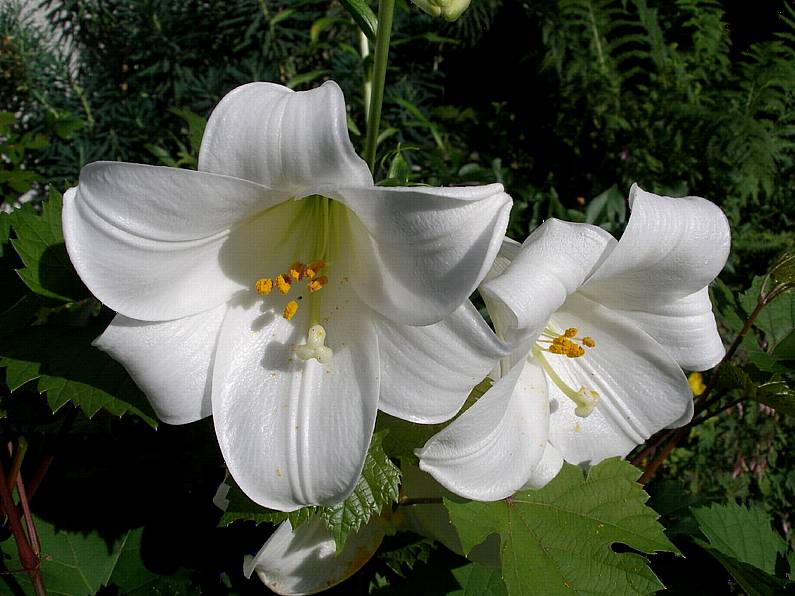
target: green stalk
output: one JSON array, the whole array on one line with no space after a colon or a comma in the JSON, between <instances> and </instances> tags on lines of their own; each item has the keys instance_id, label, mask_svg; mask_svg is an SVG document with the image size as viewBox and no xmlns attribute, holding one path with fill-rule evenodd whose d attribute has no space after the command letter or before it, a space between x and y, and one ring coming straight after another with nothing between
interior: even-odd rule
<instances>
[{"instance_id":1,"label":"green stalk","mask_svg":"<svg viewBox=\"0 0 795 596\"><path fill-rule=\"evenodd\" d=\"M367 122L367 134L365 152L365 158L372 173L375 171L376 147L379 129L386 71L394 10L394 0L380 0L379 5L378 22L372 79L372 93Z\"/></svg>"}]
</instances>

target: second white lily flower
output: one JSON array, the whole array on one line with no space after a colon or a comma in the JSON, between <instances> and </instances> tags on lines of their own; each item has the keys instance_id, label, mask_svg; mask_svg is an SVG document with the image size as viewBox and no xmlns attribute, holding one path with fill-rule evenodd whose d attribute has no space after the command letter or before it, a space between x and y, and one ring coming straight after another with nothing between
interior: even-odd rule
<instances>
[{"instance_id":1,"label":"second white lily flower","mask_svg":"<svg viewBox=\"0 0 795 596\"><path fill-rule=\"evenodd\" d=\"M542 486L556 475L563 461L595 464L610 456L623 456L661 428L688 423L693 413L692 394L682 369L703 370L713 367L725 353L713 316L707 286L725 265L731 243L727 219L717 206L699 197L677 199L652 195L633 185L629 199L633 214L619 243L599 227L548 220L521 245L507 241L492 273L480 288L498 334L512 344L514 352L500 362L496 383L480 400L418 451L421 467L454 493L477 500L496 500L510 495L526 485Z\"/></svg>"}]
</instances>

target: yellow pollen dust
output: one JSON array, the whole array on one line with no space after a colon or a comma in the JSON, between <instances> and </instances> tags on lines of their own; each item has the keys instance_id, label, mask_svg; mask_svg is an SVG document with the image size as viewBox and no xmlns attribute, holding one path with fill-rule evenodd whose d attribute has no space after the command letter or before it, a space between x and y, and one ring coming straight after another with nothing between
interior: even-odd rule
<instances>
[{"instance_id":1,"label":"yellow pollen dust","mask_svg":"<svg viewBox=\"0 0 795 596\"><path fill-rule=\"evenodd\" d=\"M328 278L325 276L320 276L310 282L307 286L312 293L319 291L322 287L328 283Z\"/></svg>"},{"instance_id":2,"label":"yellow pollen dust","mask_svg":"<svg viewBox=\"0 0 795 596\"><path fill-rule=\"evenodd\" d=\"M273 281L269 278L263 278L258 280L255 284L255 289L259 294L267 296L271 293L273 286Z\"/></svg>"},{"instance_id":3,"label":"yellow pollen dust","mask_svg":"<svg viewBox=\"0 0 795 596\"><path fill-rule=\"evenodd\" d=\"M270 295L275 287L281 295L287 295L291 290L294 283L302 280L306 282L306 288L310 294L318 291L328 284L329 278L324 275L318 275L321 270L329 265L325 260L317 259L308 265L300 261L294 262L289 268L287 273L278 274L275 278L261 278L256 281L254 287L258 294L265 296ZM304 295L299 295L296 300L292 300L285 305L283 312L284 319L291 320L295 315L299 306L299 300L303 299Z\"/></svg>"},{"instance_id":4,"label":"yellow pollen dust","mask_svg":"<svg viewBox=\"0 0 795 596\"><path fill-rule=\"evenodd\" d=\"M539 340L542 342L551 344L544 350L553 354L564 355L570 358L576 358L584 356L586 352L585 348L594 348L596 344L594 339L588 335L582 338L576 337L578 330L572 327L567 329L562 333L558 335L554 335L547 331L543 332L545 336L552 339Z\"/></svg>"},{"instance_id":5,"label":"yellow pollen dust","mask_svg":"<svg viewBox=\"0 0 795 596\"><path fill-rule=\"evenodd\" d=\"M285 295L290 291L291 285L285 275L279 274L276 278L276 286L279 290L280 294Z\"/></svg>"},{"instance_id":6,"label":"yellow pollen dust","mask_svg":"<svg viewBox=\"0 0 795 596\"><path fill-rule=\"evenodd\" d=\"M296 313L298 309L298 301L293 300L288 302L284 309L283 313L283 317L288 321L292 319Z\"/></svg>"}]
</instances>

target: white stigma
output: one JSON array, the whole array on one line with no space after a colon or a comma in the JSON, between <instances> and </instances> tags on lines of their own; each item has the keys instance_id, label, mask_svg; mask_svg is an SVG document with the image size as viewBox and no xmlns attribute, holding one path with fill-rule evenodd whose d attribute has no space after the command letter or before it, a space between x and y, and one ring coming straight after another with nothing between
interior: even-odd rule
<instances>
[{"instance_id":1,"label":"white stigma","mask_svg":"<svg viewBox=\"0 0 795 596\"><path fill-rule=\"evenodd\" d=\"M575 415L584 418L590 415L595 408L599 400L599 395L596 391L588 390L584 387L581 387L577 393L577 397L574 401L577 406L575 409Z\"/></svg>"},{"instance_id":2,"label":"white stigma","mask_svg":"<svg viewBox=\"0 0 795 596\"><path fill-rule=\"evenodd\" d=\"M305 344L299 345L295 347L295 354L301 359L305 361L315 358L322 364L328 364L331 360L333 356L333 350L324 345L326 334L325 329L320 325L313 325L308 332Z\"/></svg>"}]
</instances>

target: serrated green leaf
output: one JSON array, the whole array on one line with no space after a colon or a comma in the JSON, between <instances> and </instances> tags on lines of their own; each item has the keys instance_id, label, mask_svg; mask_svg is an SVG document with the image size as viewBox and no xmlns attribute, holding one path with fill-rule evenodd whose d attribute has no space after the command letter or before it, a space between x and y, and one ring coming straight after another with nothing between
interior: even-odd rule
<instances>
[{"instance_id":1,"label":"serrated green leaf","mask_svg":"<svg viewBox=\"0 0 795 596\"><path fill-rule=\"evenodd\" d=\"M101 332L94 327L75 327L33 326L0 336L0 367L6 367L6 381L10 390L14 391L26 383L36 380L39 393L47 393L47 399L53 413L69 402L81 409L90 418L102 409L115 416L130 414L137 416L156 429L157 421L149 403L121 365L106 354L90 344Z\"/></svg>"},{"instance_id":2,"label":"serrated green leaf","mask_svg":"<svg viewBox=\"0 0 795 596\"><path fill-rule=\"evenodd\" d=\"M141 548L143 533L143 527L129 531L122 539L116 560L109 575L103 582L103 586L115 586L119 588L120 593L129 596L178 596L192 594L196 591L190 587L189 577L186 572L165 576L154 573L145 566L141 558Z\"/></svg>"},{"instance_id":3,"label":"serrated green leaf","mask_svg":"<svg viewBox=\"0 0 795 596\"><path fill-rule=\"evenodd\" d=\"M33 291L45 297L66 302L76 301L88 296L88 291L77 276L66 251L61 226L62 196L58 193L52 192L48 201L44 204L42 214L38 215L31 206L26 205L11 214L11 224L17 237L11 242L25 265L18 273L26 285Z\"/></svg>"},{"instance_id":4,"label":"serrated green leaf","mask_svg":"<svg viewBox=\"0 0 795 596\"><path fill-rule=\"evenodd\" d=\"M592 468L585 477L579 468L566 464L558 476L543 489L523 491L504 501L489 503L444 501L467 553L493 533L501 539L502 575L509 594L550 595L576 593L623 594L648 594L663 587L648 565L646 559L639 554L613 552L612 545L621 543L641 552L678 552L666 537L654 511L644 504L649 497L636 481L641 472L628 463L618 459L609 459Z\"/></svg>"},{"instance_id":5,"label":"serrated green leaf","mask_svg":"<svg viewBox=\"0 0 795 596\"><path fill-rule=\"evenodd\" d=\"M773 408L780 413L795 416L795 391L787 385L784 381L776 380L758 386L754 400Z\"/></svg>"},{"instance_id":6,"label":"serrated green leaf","mask_svg":"<svg viewBox=\"0 0 795 596\"><path fill-rule=\"evenodd\" d=\"M740 585L749 596L773 596L782 594L782 590L788 585L787 581L776 577L750 564L745 563L725 554L719 550L711 547L700 541L696 541L722 565Z\"/></svg>"},{"instance_id":7,"label":"serrated green leaf","mask_svg":"<svg viewBox=\"0 0 795 596\"><path fill-rule=\"evenodd\" d=\"M235 521L252 521L258 524L265 522L277 524L290 520L293 530L310 519L316 513L317 507L305 507L289 513L270 509L260 506L250 499L234 481L230 476L224 482L230 487L226 497L228 504L218 525L226 526Z\"/></svg>"},{"instance_id":8,"label":"serrated green leaf","mask_svg":"<svg viewBox=\"0 0 795 596\"><path fill-rule=\"evenodd\" d=\"M741 309L734 293L726 284L719 279L715 279L710 286L710 292L712 299L712 303L715 307L719 316L729 329L736 333L740 331L744 323L745 315L740 315Z\"/></svg>"},{"instance_id":9,"label":"serrated green leaf","mask_svg":"<svg viewBox=\"0 0 795 596\"><path fill-rule=\"evenodd\" d=\"M338 553L342 548L349 534L356 531L372 517L379 515L384 507L396 501L399 493L400 471L390 460L383 449L382 444L385 433L374 433L367 455L362 474L353 492L349 497L337 505L324 507L307 507L288 513L268 509L255 504L229 477L226 481L230 488L226 497L229 502L221 521L222 526L238 520L249 520L258 523L265 522L280 523L288 519L294 529L315 515L321 515L325 523L334 537Z\"/></svg>"},{"instance_id":10,"label":"serrated green leaf","mask_svg":"<svg viewBox=\"0 0 795 596\"><path fill-rule=\"evenodd\" d=\"M46 521L34 516L34 522L41 547L41 575L48 594L63 596L84 596L97 593L101 587L115 583L121 587L134 589L124 591L125 594L136 593L134 587L142 581L151 585L158 583L160 578L145 568L140 560L140 545L143 528L132 529L110 544L96 532L86 533L60 530ZM22 567L13 541L7 541L3 545L8 560L5 565L10 569L18 569ZM21 585L33 593L29 575L25 573L14 574ZM158 593L147 590L147 594ZM167 592L173 595L180 592Z\"/></svg>"},{"instance_id":11,"label":"serrated green leaf","mask_svg":"<svg viewBox=\"0 0 795 596\"><path fill-rule=\"evenodd\" d=\"M795 329L795 293L790 292L781 294L764 307L755 321L755 326L764 332L766 340L770 346L775 346ZM749 316L756 306L764 278L757 276L749 289L740 296L740 303Z\"/></svg>"},{"instance_id":12,"label":"serrated green leaf","mask_svg":"<svg viewBox=\"0 0 795 596\"><path fill-rule=\"evenodd\" d=\"M341 3L348 12L359 27L371 42L375 44L377 27L377 17L365 0L340 0Z\"/></svg>"},{"instance_id":13,"label":"serrated green leaf","mask_svg":"<svg viewBox=\"0 0 795 596\"><path fill-rule=\"evenodd\" d=\"M770 574L774 574L777 557L786 553L786 543L771 527L769 518L763 510L756 508L747 509L740 505L732 504L724 505L714 504L709 507L695 508L693 512L701 531L708 540L710 546L725 554L738 560L752 565Z\"/></svg>"},{"instance_id":14,"label":"serrated green leaf","mask_svg":"<svg viewBox=\"0 0 795 596\"><path fill-rule=\"evenodd\" d=\"M330 507L320 507L319 512L334 537L338 552L342 549L349 533L356 531L372 517L380 514L384 506L390 505L397 500L399 493L400 471L391 461L382 447L384 433L375 433L371 441L362 474L352 494L342 502Z\"/></svg>"},{"instance_id":15,"label":"serrated green leaf","mask_svg":"<svg viewBox=\"0 0 795 596\"><path fill-rule=\"evenodd\" d=\"M741 505L729 504L725 505L713 504L712 506L693 509L693 513L708 543L697 541L708 553L715 557L749 594L763 596L779 593L781 588L786 585L787 581L775 577L776 564L778 557L783 557L787 549L786 543L780 535L772 529L769 518L765 512L756 508L747 509Z\"/></svg>"}]
</instances>

